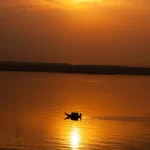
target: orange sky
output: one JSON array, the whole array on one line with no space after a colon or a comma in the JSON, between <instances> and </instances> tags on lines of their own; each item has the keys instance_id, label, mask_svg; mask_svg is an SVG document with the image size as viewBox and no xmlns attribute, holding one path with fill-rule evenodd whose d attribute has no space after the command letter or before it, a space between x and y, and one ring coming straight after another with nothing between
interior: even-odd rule
<instances>
[{"instance_id":1,"label":"orange sky","mask_svg":"<svg viewBox=\"0 0 150 150\"><path fill-rule=\"evenodd\" d=\"M149 0L100 0L94 1L90 0L85 2L72 0L51 0L47 1L41 0L21 0L5 0L0 5L0 49L0 60L3 61L7 60L10 61L34 61L55 62L87 64L100 64L140 66L150 66L150 4Z\"/></svg>"}]
</instances>

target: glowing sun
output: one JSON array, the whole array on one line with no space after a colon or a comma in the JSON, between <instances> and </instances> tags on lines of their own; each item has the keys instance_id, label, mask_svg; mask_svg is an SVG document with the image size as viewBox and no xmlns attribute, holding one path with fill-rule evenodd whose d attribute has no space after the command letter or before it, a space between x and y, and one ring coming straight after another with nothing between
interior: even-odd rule
<instances>
[{"instance_id":1,"label":"glowing sun","mask_svg":"<svg viewBox=\"0 0 150 150\"><path fill-rule=\"evenodd\" d=\"M75 0L76 3L99 3L103 0Z\"/></svg>"}]
</instances>

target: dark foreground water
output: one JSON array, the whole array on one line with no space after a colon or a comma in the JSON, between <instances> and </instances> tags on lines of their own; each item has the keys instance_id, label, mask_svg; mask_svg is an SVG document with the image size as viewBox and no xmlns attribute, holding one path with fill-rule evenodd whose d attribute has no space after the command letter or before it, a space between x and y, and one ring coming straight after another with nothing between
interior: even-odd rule
<instances>
[{"instance_id":1,"label":"dark foreground water","mask_svg":"<svg viewBox=\"0 0 150 150\"><path fill-rule=\"evenodd\" d=\"M112 76L90 75L61 74L49 73L36 73L14 72L0 72L0 149L5 148L8 150L14 149L21 150L83 150L106 149L146 149L150 149L150 121L149 117L150 111L150 77L146 76ZM69 113L73 111L79 111L84 115L81 121L64 120L65 116L64 112Z\"/></svg>"}]
</instances>

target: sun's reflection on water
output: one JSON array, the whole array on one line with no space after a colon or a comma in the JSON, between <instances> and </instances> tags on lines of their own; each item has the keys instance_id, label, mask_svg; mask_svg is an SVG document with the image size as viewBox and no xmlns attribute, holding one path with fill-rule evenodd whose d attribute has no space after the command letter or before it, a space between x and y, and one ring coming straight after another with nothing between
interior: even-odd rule
<instances>
[{"instance_id":1,"label":"sun's reflection on water","mask_svg":"<svg viewBox=\"0 0 150 150\"><path fill-rule=\"evenodd\" d=\"M74 126L72 129L71 133L70 134L70 145L73 150L77 150L75 149L79 148L80 138L79 129L78 128Z\"/></svg>"}]
</instances>

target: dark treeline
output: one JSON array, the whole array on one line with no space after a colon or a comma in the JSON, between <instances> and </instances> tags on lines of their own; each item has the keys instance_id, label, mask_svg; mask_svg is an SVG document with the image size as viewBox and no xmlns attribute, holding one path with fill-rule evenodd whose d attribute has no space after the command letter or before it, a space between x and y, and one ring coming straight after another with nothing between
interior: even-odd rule
<instances>
[{"instance_id":1,"label":"dark treeline","mask_svg":"<svg viewBox=\"0 0 150 150\"><path fill-rule=\"evenodd\" d=\"M75 65L59 63L44 63L26 62L0 62L0 70L3 71L24 71L41 72L50 72L75 73L79 73L96 74L107 74L111 75L116 74L135 75L150 75L150 68L136 67L118 66L97 65Z\"/></svg>"}]
</instances>

